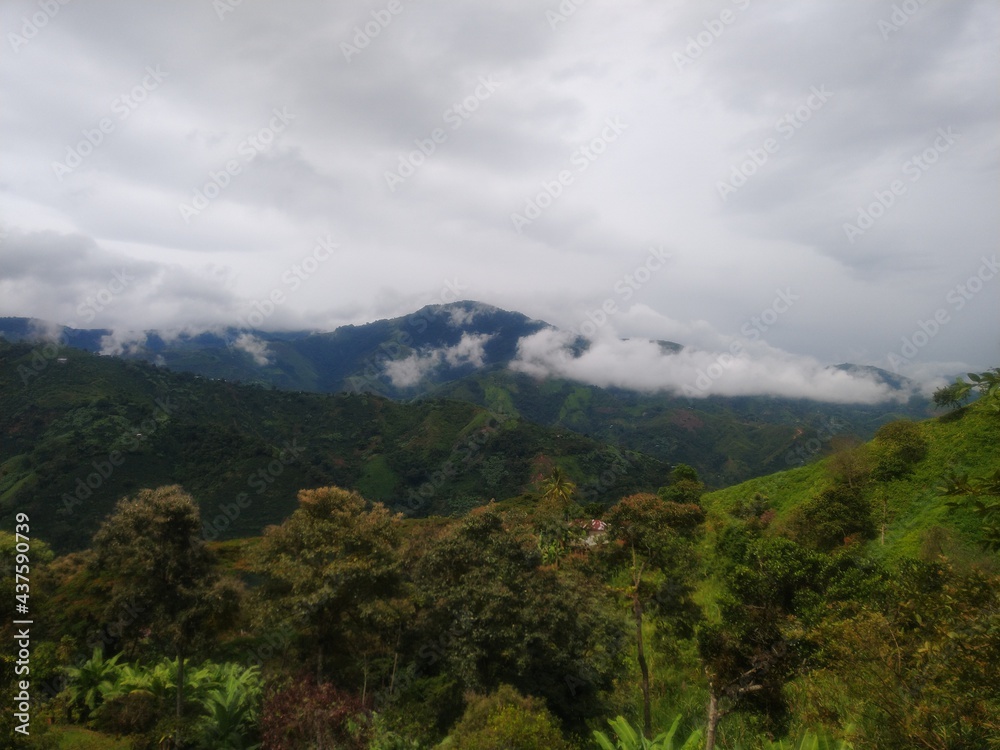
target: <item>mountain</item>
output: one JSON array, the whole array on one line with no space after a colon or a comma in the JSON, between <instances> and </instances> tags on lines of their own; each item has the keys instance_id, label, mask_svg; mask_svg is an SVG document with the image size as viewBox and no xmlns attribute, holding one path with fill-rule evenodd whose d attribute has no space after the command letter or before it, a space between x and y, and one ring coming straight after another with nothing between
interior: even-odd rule
<instances>
[{"instance_id":1,"label":"mountain","mask_svg":"<svg viewBox=\"0 0 1000 750\"><path fill-rule=\"evenodd\" d=\"M490 412L469 402L429 399L407 405L368 393L335 395L292 392L177 373L145 362L98 356L78 349L0 342L0 520L8 522L16 511L30 514L32 533L62 551L84 547L118 498L141 488L180 483L200 501L208 538L257 535L266 525L281 522L296 506L297 490L333 484L360 490L365 496L412 516L459 514L485 502L531 492L538 479L558 464L574 477L588 501L608 503L629 492L654 489L666 482L670 467L657 459L613 447L570 431L545 428L512 415Z\"/></svg>"},{"instance_id":2,"label":"mountain","mask_svg":"<svg viewBox=\"0 0 1000 750\"><path fill-rule=\"evenodd\" d=\"M331 332L292 331L280 333L230 328L213 332L174 335L153 331L124 335L119 332L62 330L62 339L87 349L160 364L206 377L262 384L288 390L325 393L367 392L402 401L443 398L468 401L497 413L512 414L551 428L571 431L629 450L642 452L670 464L681 462L693 465L710 485L718 487L803 463L827 451L838 438L870 438L880 424L902 417L921 418L930 413L928 400L918 396L874 405L825 403L811 400L761 396L692 398L667 392L647 393L618 388L604 388L553 377L535 378L509 369L524 338L553 327L542 321L475 301L425 307L408 316L341 328ZM845 364L833 368L865 377L902 395L913 391L905 378L875 368ZM0 335L20 341L38 330L54 330L42 322L0 318ZM658 340L658 348L666 357L681 351L682 344ZM578 336L572 346L574 355L584 352L590 343Z\"/></svg>"},{"instance_id":3,"label":"mountain","mask_svg":"<svg viewBox=\"0 0 1000 750\"><path fill-rule=\"evenodd\" d=\"M447 305L429 305L407 316L359 325L345 325L331 332L292 331L276 332L232 328L197 333L148 331L116 334L106 329L83 331L23 318L0 318L0 335L12 341L30 340L44 334L68 345L91 351L150 361L174 369L213 378L264 383L285 389L326 393L347 392L371 392L399 400L422 395L431 386L455 380L483 368L504 367L516 356L519 340L546 327L546 323L477 302L460 302Z\"/></svg>"}]
</instances>

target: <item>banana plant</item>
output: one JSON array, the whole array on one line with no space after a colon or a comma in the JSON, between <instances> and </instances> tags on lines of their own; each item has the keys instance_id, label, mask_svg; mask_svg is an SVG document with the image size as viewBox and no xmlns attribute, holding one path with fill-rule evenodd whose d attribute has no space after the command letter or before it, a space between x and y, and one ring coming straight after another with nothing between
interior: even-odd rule
<instances>
[{"instance_id":1,"label":"banana plant","mask_svg":"<svg viewBox=\"0 0 1000 750\"><path fill-rule=\"evenodd\" d=\"M594 740L600 750L694 750L700 746L703 740L703 734L701 730L695 730L683 742L675 741L675 736L682 719L681 715L677 715L669 729L651 740L646 738L622 716L607 720L617 738L617 744L613 743L607 734L594 730Z\"/></svg>"},{"instance_id":2,"label":"banana plant","mask_svg":"<svg viewBox=\"0 0 1000 750\"><path fill-rule=\"evenodd\" d=\"M838 741L807 731L797 742L788 740L765 743L763 750L853 750L853 745L844 739Z\"/></svg>"},{"instance_id":3,"label":"banana plant","mask_svg":"<svg viewBox=\"0 0 1000 750\"><path fill-rule=\"evenodd\" d=\"M122 667L116 663L122 654L117 654L109 659L104 659L101 647L95 647L91 658L79 666L66 669L69 682L67 689L71 702L81 709L82 719L85 723L107 698L113 697L118 688L119 677Z\"/></svg>"},{"instance_id":4,"label":"banana plant","mask_svg":"<svg viewBox=\"0 0 1000 750\"><path fill-rule=\"evenodd\" d=\"M262 689L259 671L255 666L245 669L235 664L227 664L217 671L222 680L219 685L209 689L201 704L206 715L199 724L199 735L204 746L213 750L255 750L260 744L249 744L245 738L257 721Z\"/></svg>"}]
</instances>

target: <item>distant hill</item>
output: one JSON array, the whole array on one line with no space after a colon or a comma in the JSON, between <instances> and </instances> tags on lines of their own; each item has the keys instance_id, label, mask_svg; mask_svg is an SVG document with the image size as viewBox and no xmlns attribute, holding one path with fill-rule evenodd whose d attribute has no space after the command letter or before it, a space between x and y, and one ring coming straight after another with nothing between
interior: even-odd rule
<instances>
[{"instance_id":1,"label":"distant hill","mask_svg":"<svg viewBox=\"0 0 1000 750\"><path fill-rule=\"evenodd\" d=\"M414 516L460 513L489 500L529 492L539 476L561 464L595 502L611 502L625 492L653 489L665 483L670 466L640 453L623 451L567 430L552 430L516 417L460 401L428 400L406 405L375 395L297 393L176 373L144 362L97 356L77 349L0 343L0 520L6 522L17 511L30 513L32 532L61 551L83 547L119 497L144 487L180 482L199 500L212 537L258 535L267 524L278 523L294 509L298 489L333 484L358 489L367 497Z\"/></svg>"},{"instance_id":2,"label":"distant hill","mask_svg":"<svg viewBox=\"0 0 1000 750\"><path fill-rule=\"evenodd\" d=\"M688 398L666 392L649 394L552 378L540 380L509 370L521 340L551 325L479 302L465 301L425 307L408 316L341 328L331 332L271 332L228 329L191 335L151 331L134 334L62 329L62 340L94 352L114 353L131 360L143 360L206 377L261 384L287 390L326 393L373 393L399 401L444 398L462 400L564 431L568 430L629 450L640 451L671 465L682 461L695 467L710 485L718 487L803 463L827 452L837 437L870 438L879 425L903 416L920 419L930 413L928 399L919 396L873 405L848 405L766 396ZM44 331L58 335L60 330L42 322L19 318L0 319L0 335L18 341ZM905 394L913 389L905 378L872 367L844 364L837 368L866 376ZM667 355L683 350L682 344L660 340L659 347ZM580 338L575 345L582 352L589 344Z\"/></svg>"}]
</instances>

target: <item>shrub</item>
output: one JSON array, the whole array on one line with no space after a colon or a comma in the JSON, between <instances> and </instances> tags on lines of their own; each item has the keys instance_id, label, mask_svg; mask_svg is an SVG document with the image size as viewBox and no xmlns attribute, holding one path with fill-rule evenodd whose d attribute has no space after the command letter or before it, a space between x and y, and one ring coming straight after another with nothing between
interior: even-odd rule
<instances>
[{"instance_id":1,"label":"shrub","mask_svg":"<svg viewBox=\"0 0 1000 750\"><path fill-rule=\"evenodd\" d=\"M927 441L917 424L906 420L900 420L882 426L876 433L871 445L873 464L871 475L874 480L883 481L904 477L912 471L914 465L925 457L927 450Z\"/></svg>"},{"instance_id":2,"label":"shrub","mask_svg":"<svg viewBox=\"0 0 1000 750\"><path fill-rule=\"evenodd\" d=\"M570 745L563 739L555 719L539 699L521 696L513 687L501 685L497 692L489 696L469 696L465 713L451 733L451 750L570 750Z\"/></svg>"},{"instance_id":3,"label":"shrub","mask_svg":"<svg viewBox=\"0 0 1000 750\"><path fill-rule=\"evenodd\" d=\"M261 721L262 746L274 750L297 750L308 747L335 747L341 750L364 750L367 746L368 724L364 707L359 698L328 683L318 684L310 677L301 677L286 685L270 690L265 700Z\"/></svg>"}]
</instances>

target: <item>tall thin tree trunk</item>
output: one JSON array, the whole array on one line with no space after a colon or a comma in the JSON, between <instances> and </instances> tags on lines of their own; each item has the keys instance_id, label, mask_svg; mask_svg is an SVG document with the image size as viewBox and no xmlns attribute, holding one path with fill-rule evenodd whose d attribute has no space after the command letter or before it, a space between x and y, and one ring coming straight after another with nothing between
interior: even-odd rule
<instances>
[{"instance_id":1,"label":"tall thin tree trunk","mask_svg":"<svg viewBox=\"0 0 1000 750\"><path fill-rule=\"evenodd\" d=\"M185 659L184 654L179 652L177 657L178 661L176 704L176 717L179 722L182 717L183 699L183 695L185 680Z\"/></svg>"},{"instance_id":2,"label":"tall thin tree trunk","mask_svg":"<svg viewBox=\"0 0 1000 750\"><path fill-rule=\"evenodd\" d=\"M637 585L633 598L633 610L635 618L637 635L637 653L638 663L641 671L643 700L644 734L647 739L652 739L650 688L649 672L644 652L644 642L642 630L642 605L640 600Z\"/></svg>"},{"instance_id":3,"label":"tall thin tree trunk","mask_svg":"<svg viewBox=\"0 0 1000 750\"><path fill-rule=\"evenodd\" d=\"M364 705L366 697L367 690L368 672L368 658L366 652L363 658L363 686L362 690L361 701L362 705Z\"/></svg>"},{"instance_id":4,"label":"tall thin tree trunk","mask_svg":"<svg viewBox=\"0 0 1000 750\"><path fill-rule=\"evenodd\" d=\"M322 675L323 653L323 646L321 641L318 645L317 654L316 677L317 686L322 683Z\"/></svg>"},{"instance_id":5,"label":"tall thin tree trunk","mask_svg":"<svg viewBox=\"0 0 1000 750\"><path fill-rule=\"evenodd\" d=\"M706 740L706 750L714 750L716 739L716 730L719 719L718 698L714 687L710 682L710 698L708 707Z\"/></svg>"}]
</instances>

